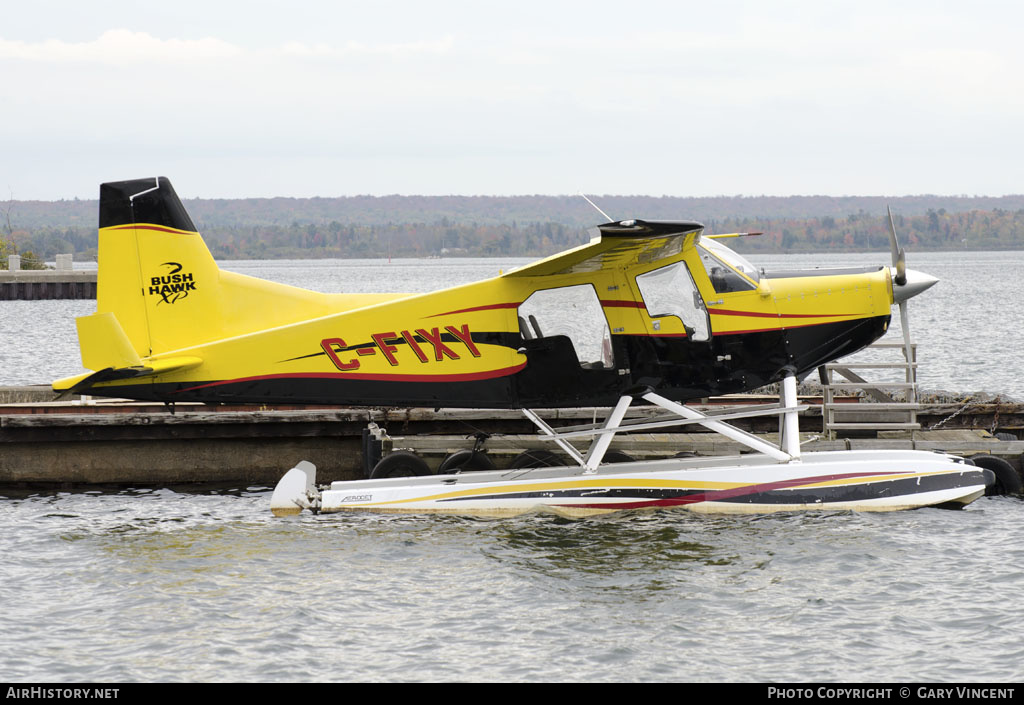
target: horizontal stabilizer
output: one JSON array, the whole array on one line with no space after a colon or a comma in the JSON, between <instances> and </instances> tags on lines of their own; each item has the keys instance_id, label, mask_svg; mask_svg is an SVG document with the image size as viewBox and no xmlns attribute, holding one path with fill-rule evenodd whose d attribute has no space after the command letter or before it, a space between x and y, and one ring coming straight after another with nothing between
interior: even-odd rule
<instances>
[{"instance_id":1,"label":"horizontal stabilizer","mask_svg":"<svg viewBox=\"0 0 1024 705\"><path fill-rule=\"evenodd\" d=\"M55 381L51 387L62 396L69 394L82 393L99 383L157 375L179 370L187 370L198 366L203 363L201 358L193 356L180 356L148 361L143 364L124 367L107 367L95 372L91 372Z\"/></svg>"}]
</instances>

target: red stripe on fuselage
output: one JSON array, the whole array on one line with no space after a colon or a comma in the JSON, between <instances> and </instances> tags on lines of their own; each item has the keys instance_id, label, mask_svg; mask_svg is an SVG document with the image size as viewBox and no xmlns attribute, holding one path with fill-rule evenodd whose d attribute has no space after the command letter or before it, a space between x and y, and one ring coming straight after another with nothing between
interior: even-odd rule
<instances>
[{"instance_id":1,"label":"red stripe on fuselage","mask_svg":"<svg viewBox=\"0 0 1024 705\"><path fill-rule=\"evenodd\" d=\"M627 300L600 300L601 307L610 308L616 308L620 307L625 308L629 308L646 309L646 305L643 301Z\"/></svg>"},{"instance_id":2,"label":"red stripe on fuselage","mask_svg":"<svg viewBox=\"0 0 1024 705\"><path fill-rule=\"evenodd\" d=\"M724 331L712 331L711 335L715 337L724 336L791 330L798 328L828 325L828 323L803 323L780 326L776 326L757 329L728 330ZM670 334L658 333L631 333L630 336L639 336L663 338L683 338L687 337L685 333L674 333Z\"/></svg>"},{"instance_id":3,"label":"red stripe on fuselage","mask_svg":"<svg viewBox=\"0 0 1024 705\"><path fill-rule=\"evenodd\" d=\"M501 303L485 305L449 311L430 315L429 317L436 317L461 313L491 310L514 309L522 305L522 302L506 302ZM601 307L614 308L619 307L645 309L646 307L643 301L623 300L600 300Z\"/></svg>"},{"instance_id":4,"label":"red stripe on fuselage","mask_svg":"<svg viewBox=\"0 0 1024 705\"><path fill-rule=\"evenodd\" d=\"M709 308L708 312L713 315L736 316L763 318L829 318L854 316L859 314L790 314L772 313L741 311L715 308Z\"/></svg>"},{"instance_id":5,"label":"red stripe on fuselage","mask_svg":"<svg viewBox=\"0 0 1024 705\"><path fill-rule=\"evenodd\" d=\"M510 302L508 303L503 303L486 305L468 308L433 314L426 317L436 317L461 313L489 310L495 310L517 308L521 305L521 302Z\"/></svg>"}]
</instances>

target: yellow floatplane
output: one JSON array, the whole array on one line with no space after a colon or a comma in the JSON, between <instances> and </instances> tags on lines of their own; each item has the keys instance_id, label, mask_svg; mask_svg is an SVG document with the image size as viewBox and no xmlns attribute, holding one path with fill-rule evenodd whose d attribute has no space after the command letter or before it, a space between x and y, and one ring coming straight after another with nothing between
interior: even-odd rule
<instances>
[{"instance_id":1,"label":"yellow floatplane","mask_svg":"<svg viewBox=\"0 0 1024 705\"><path fill-rule=\"evenodd\" d=\"M924 452L853 451L800 454L795 381L821 365L859 350L886 333L892 308L935 283L935 279L906 269L893 232L893 267L760 272L695 222L629 220L604 223L589 243L488 280L424 294L322 294L220 270L166 177L103 184L100 188L98 312L76 320L85 373L53 383L55 391L162 401L503 408L521 409L568 458L550 467L552 454L525 456L506 469L429 475L425 462L406 452L384 457L370 479L317 486L313 465L302 461L282 478L271 501L274 513L353 510L509 515L540 509L576 516L638 508L679 507L711 512L756 512L801 509L886 510L938 505L963 506L983 494L992 474L949 455ZM695 423L747 445L756 454L725 458L684 458L611 464L603 462L615 433ZM754 389L777 381L782 389L779 407L714 416L684 406L687 400ZM611 407L605 422L584 428L553 429L533 409L581 406ZM781 414L783 431L778 445L748 434L728 422L736 417ZM639 423L624 418L635 401L660 406L666 415ZM581 435L595 439L584 454L568 442Z\"/></svg>"}]
</instances>

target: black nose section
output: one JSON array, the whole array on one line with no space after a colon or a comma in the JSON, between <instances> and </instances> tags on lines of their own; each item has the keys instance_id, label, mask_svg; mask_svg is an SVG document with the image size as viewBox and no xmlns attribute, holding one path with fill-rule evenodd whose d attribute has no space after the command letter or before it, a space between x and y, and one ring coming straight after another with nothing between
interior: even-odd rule
<instances>
[{"instance_id":1,"label":"black nose section","mask_svg":"<svg viewBox=\"0 0 1024 705\"><path fill-rule=\"evenodd\" d=\"M996 476L994 472L986 468L982 470L985 484L986 488L990 488L994 486L996 482Z\"/></svg>"}]
</instances>

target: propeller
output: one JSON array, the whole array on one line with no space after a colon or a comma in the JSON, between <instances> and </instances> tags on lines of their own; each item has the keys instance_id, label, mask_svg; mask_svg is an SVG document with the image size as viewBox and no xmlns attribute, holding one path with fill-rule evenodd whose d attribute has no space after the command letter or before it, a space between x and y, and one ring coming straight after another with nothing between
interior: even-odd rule
<instances>
[{"instance_id":1,"label":"propeller","mask_svg":"<svg viewBox=\"0 0 1024 705\"><path fill-rule=\"evenodd\" d=\"M908 299L924 291L937 283L938 279L922 272L907 269L905 252L898 242L891 209L887 206L890 231L890 245L892 257L893 302L901 305L901 310Z\"/></svg>"},{"instance_id":2,"label":"propeller","mask_svg":"<svg viewBox=\"0 0 1024 705\"><path fill-rule=\"evenodd\" d=\"M926 274L906 268L906 253L899 245L891 209L887 206L890 234L890 245L892 257L893 300L899 307L901 324L904 341L904 353L908 364L913 364L914 359L911 342L907 301L937 283L938 279ZM907 382L916 382L916 370L908 366ZM910 391L910 396L917 397L913 387ZM917 399L907 399L912 402Z\"/></svg>"}]
</instances>

